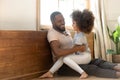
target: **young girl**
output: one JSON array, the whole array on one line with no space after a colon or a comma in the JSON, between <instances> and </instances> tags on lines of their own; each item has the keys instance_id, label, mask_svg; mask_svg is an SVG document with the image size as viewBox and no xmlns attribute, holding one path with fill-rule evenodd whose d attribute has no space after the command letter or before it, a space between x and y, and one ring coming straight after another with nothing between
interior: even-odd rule
<instances>
[{"instance_id":1,"label":"young girl","mask_svg":"<svg viewBox=\"0 0 120 80\"><path fill-rule=\"evenodd\" d=\"M87 64L91 61L91 57L90 50L88 47L87 39L86 38L84 33L90 33L93 27L94 23L94 17L92 13L93 12L91 12L87 10L85 10L82 12L78 10L77 10L73 12L71 16L72 16L73 25L72 25L73 27L76 32L74 36L73 42L73 46L81 45L85 45L86 48L84 52L81 52L79 51L69 55L60 57L52 67L49 71L41 76L39 77L42 78L49 78L53 77L53 75L63 64L64 63L70 67L71 68L78 72L81 76L80 75L80 79L83 79L88 77L88 74L77 64Z\"/></svg>"}]
</instances>

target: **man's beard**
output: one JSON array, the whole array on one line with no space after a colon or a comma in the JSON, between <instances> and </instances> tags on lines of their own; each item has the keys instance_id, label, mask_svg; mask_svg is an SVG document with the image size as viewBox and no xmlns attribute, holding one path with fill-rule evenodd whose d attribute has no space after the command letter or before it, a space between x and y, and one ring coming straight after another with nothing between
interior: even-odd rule
<instances>
[{"instance_id":1,"label":"man's beard","mask_svg":"<svg viewBox=\"0 0 120 80\"><path fill-rule=\"evenodd\" d=\"M53 26L54 29L61 33L63 33L65 30L65 28L62 29L56 26Z\"/></svg>"}]
</instances>

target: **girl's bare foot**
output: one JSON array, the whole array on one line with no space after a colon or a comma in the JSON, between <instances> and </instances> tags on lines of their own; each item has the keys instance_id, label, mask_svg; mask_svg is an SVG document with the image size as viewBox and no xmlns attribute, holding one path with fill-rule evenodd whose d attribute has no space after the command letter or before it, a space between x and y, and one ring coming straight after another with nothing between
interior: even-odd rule
<instances>
[{"instance_id":1,"label":"girl's bare foot","mask_svg":"<svg viewBox=\"0 0 120 80\"><path fill-rule=\"evenodd\" d=\"M38 78L52 78L53 76L53 74L49 71L47 72Z\"/></svg>"},{"instance_id":2,"label":"girl's bare foot","mask_svg":"<svg viewBox=\"0 0 120 80\"><path fill-rule=\"evenodd\" d=\"M85 72L83 72L80 77L80 79L84 79L88 77L88 74Z\"/></svg>"}]
</instances>

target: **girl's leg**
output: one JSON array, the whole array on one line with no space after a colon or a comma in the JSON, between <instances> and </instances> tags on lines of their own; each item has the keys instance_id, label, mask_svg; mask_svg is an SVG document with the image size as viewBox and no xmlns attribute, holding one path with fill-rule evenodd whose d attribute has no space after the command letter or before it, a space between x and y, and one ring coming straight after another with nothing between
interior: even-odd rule
<instances>
[{"instance_id":1,"label":"girl's leg","mask_svg":"<svg viewBox=\"0 0 120 80\"><path fill-rule=\"evenodd\" d=\"M83 79L88 77L87 73L85 72L84 71L80 66L71 59L69 57L65 57L64 59L63 57L63 62L71 68L77 72L81 74L80 79Z\"/></svg>"},{"instance_id":2,"label":"girl's leg","mask_svg":"<svg viewBox=\"0 0 120 80\"><path fill-rule=\"evenodd\" d=\"M63 57L62 57L58 59L55 63L50 70L41 76L39 77L42 78L49 78L53 77L53 75L63 64Z\"/></svg>"},{"instance_id":3,"label":"girl's leg","mask_svg":"<svg viewBox=\"0 0 120 80\"><path fill-rule=\"evenodd\" d=\"M84 72L84 70L81 69L81 67L78 64L87 64L86 61L85 62L83 60L85 60L86 58L87 62L90 62L87 60L88 57L86 57L87 55L83 55L81 56L81 55L70 55L63 58L63 62L76 71L81 74L80 78L86 78L88 76L86 72ZM90 56L88 55L88 56ZM84 57L84 56L86 56ZM84 59L82 60L82 59ZM92 60L90 59L90 60ZM82 58L81 57L82 57ZM79 63L78 63L79 62ZM80 63L81 62L81 63Z\"/></svg>"},{"instance_id":4,"label":"girl's leg","mask_svg":"<svg viewBox=\"0 0 120 80\"><path fill-rule=\"evenodd\" d=\"M60 57L54 64L50 70L49 70L53 75L63 64L63 57Z\"/></svg>"},{"instance_id":5,"label":"girl's leg","mask_svg":"<svg viewBox=\"0 0 120 80\"><path fill-rule=\"evenodd\" d=\"M88 64L91 60L91 54L87 52L84 52L79 55L69 55L70 58L78 64Z\"/></svg>"},{"instance_id":6,"label":"girl's leg","mask_svg":"<svg viewBox=\"0 0 120 80\"><path fill-rule=\"evenodd\" d=\"M68 57L64 57L63 60L64 63L76 71L81 74L85 71L84 70L80 68L80 66L74 61L69 57L67 56Z\"/></svg>"}]
</instances>

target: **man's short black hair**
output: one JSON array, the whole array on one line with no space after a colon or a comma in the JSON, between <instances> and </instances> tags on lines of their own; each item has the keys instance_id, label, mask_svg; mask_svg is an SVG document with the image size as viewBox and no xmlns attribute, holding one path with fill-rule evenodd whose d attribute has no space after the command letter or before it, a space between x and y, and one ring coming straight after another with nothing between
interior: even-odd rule
<instances>
[{"instance_id":1,"label":"man's short black hair","mask_svg":"<svg viewBox=\"0 0 120 80\"><path fill-rule=\"evenodd\" d=\"M52 22L53 22L55 18L56 15L61 14L59 11L57 11L53 12L50 16L51 23Z\"/></svg>"}]
</instances>

